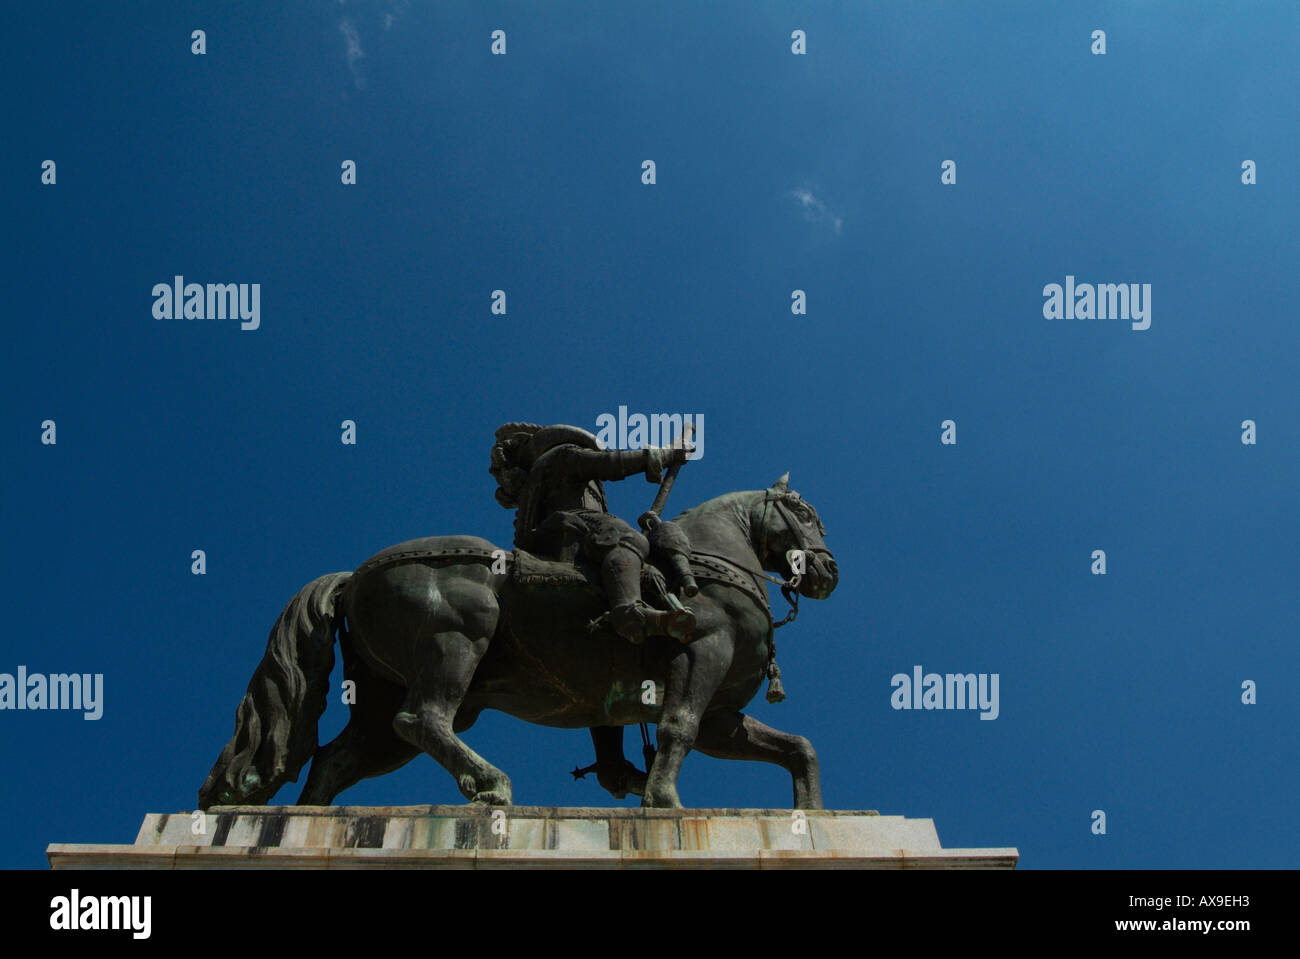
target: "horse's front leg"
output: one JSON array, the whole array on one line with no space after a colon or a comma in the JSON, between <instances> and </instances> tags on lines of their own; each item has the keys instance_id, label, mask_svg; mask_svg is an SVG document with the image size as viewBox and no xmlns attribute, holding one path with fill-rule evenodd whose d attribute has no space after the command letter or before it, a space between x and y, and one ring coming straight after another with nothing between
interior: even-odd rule
<instances>
[{"instance_id":1,"label":"horse's front leg","mask_svg":"<svg viewBox=\"0 0 1300 959\"><path fill-rule=\"evenodd\" d=\"M817 756L809 740L802 736L786 733L768 726L730 707L716 709L707 713L700 724L696 745L700 751L715 758L762 761L780 765L791 773L793 781L793 809L823 809Z\"/></svg>"},{"instance_id":2,"label":"horse's front leg","mask_svg":"<svg viewBox=\"0 0 1300 959\"><path fill-rule=\"evenodd\" d=\"M676 786L682 763L694 744L705 711L730 668L734 645L731 635L723 629L704 635L678 650L671 661L665 686L662 710L657 721L657 737L658 751L645 786L642 805L648 807L682 808Z\"/></svg>"}]
</instances>

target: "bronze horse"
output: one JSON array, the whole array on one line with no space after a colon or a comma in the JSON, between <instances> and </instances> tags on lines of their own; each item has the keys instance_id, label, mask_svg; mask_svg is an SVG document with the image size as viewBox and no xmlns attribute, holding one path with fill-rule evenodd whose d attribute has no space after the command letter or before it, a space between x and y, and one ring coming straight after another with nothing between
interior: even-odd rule
<instances>
[{"instance_id":1,"label":"bronze horse","mask_svg":"<svg viewBox=\"0 0 1300 959\"><path fill-rule=\"evenodd\" d=\"M511 805L511 780L458 738L489 707L531 723L564 728L593 728L601 785L618 795L634 791L650 807L681 807L676 779L691 748L719 758L772 762L790 771L795 808L822 808L817 757L807 738L772 729L741 711L757 692L772 660L773 626L761 570L790 576L789 551L800 550L807 568L796 584L799 595L820 599L830 596L839 576L818 513L780 478L769 489L725 494L684 512L675 522L689 535L700 592L691 601L698 621L690 644L656 636L638 646L588 626L605 608L598 588L531 584L501 571L503 553L478 537L449 536L410 541L384 550L353 573L330 573L309 583L288 603L271 631L266 652L237 711L235 731L199 792L199 806L266 803L311 760L311 768L298 804L329 805L338 793L363 779L393 771L425 751L451 773L464 797L476 803ZM332 742L317 747L317 722L327 703L336 636L352 691L349 723ZM656 722L658 751L647 777L621 758L621 726Z\"/></svg>"}]
</instances>

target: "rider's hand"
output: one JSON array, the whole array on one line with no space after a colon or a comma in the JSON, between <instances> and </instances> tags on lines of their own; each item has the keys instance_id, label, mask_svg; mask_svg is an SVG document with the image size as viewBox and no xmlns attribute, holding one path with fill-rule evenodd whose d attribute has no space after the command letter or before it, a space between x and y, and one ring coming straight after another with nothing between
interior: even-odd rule
<instances>
[{"instance_id":1,"label":"rider's hand","mask_svg":"<svg viewBox=\"0 0 1300 959\"><path fill-rule=\"evenodd\" d=\"M689 443L679 447L672 447L668 449L668 464L682 464L686 462L690 456L694 454L695 447Z\"/></svg>"}]
</instances>

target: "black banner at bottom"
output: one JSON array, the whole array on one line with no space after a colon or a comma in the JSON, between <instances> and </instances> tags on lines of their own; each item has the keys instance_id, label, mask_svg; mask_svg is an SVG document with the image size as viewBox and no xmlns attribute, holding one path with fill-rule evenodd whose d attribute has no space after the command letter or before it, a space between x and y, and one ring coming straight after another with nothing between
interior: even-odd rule
<instances>
[{"instance_id":1,"label":"black banner at bottom","mask_svg":"<svg viewBox=\"0 0 1300 959\"><path fill-rule=\"evenodd\" d=\"M807 944L843 932L865 948L873 937L910 929L918 945L994 943L1098 942L1166 943L1175 950L1199 941L1224 949L1284 930L1283 910L1296 881L1293 872L1209 871L1019 871L1015 872L850 870L744 871L689 869L590 871L531 868L478 870L362 870L28 871L0 872L0 925L6 934L80 942L165 943L246 949L277 945L397 947L397 939L427 935L430 949L465 938L486 949L514 946L569 950L654 947L657 940L689 950L730 939L738 948L767 947L793 934Z\"/></svg>"}]
</instances>

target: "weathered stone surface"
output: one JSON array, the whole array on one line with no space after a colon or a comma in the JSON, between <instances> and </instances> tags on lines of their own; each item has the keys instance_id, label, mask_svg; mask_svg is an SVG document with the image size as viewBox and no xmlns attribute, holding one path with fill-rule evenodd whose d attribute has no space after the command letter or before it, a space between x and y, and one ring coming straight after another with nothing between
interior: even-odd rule
<instances>
[{"instance_id":1,"label":"weathered stone surface","mask_svg":"<svg viewBox=\"0 0 1300 959\"><path fill-rule=\"evenodd\" d=\"M51 868L762 868L1014 868L1019 855L1015 849L942 849L933 820L880 815L871 811L811 810L798 812L767 809L693 809L442 806L364 807L222 806L208 812L202 833L195 834L193 813L148 814L132 845L52 844L46 849Z\"/></svg>"}]
</instances>

